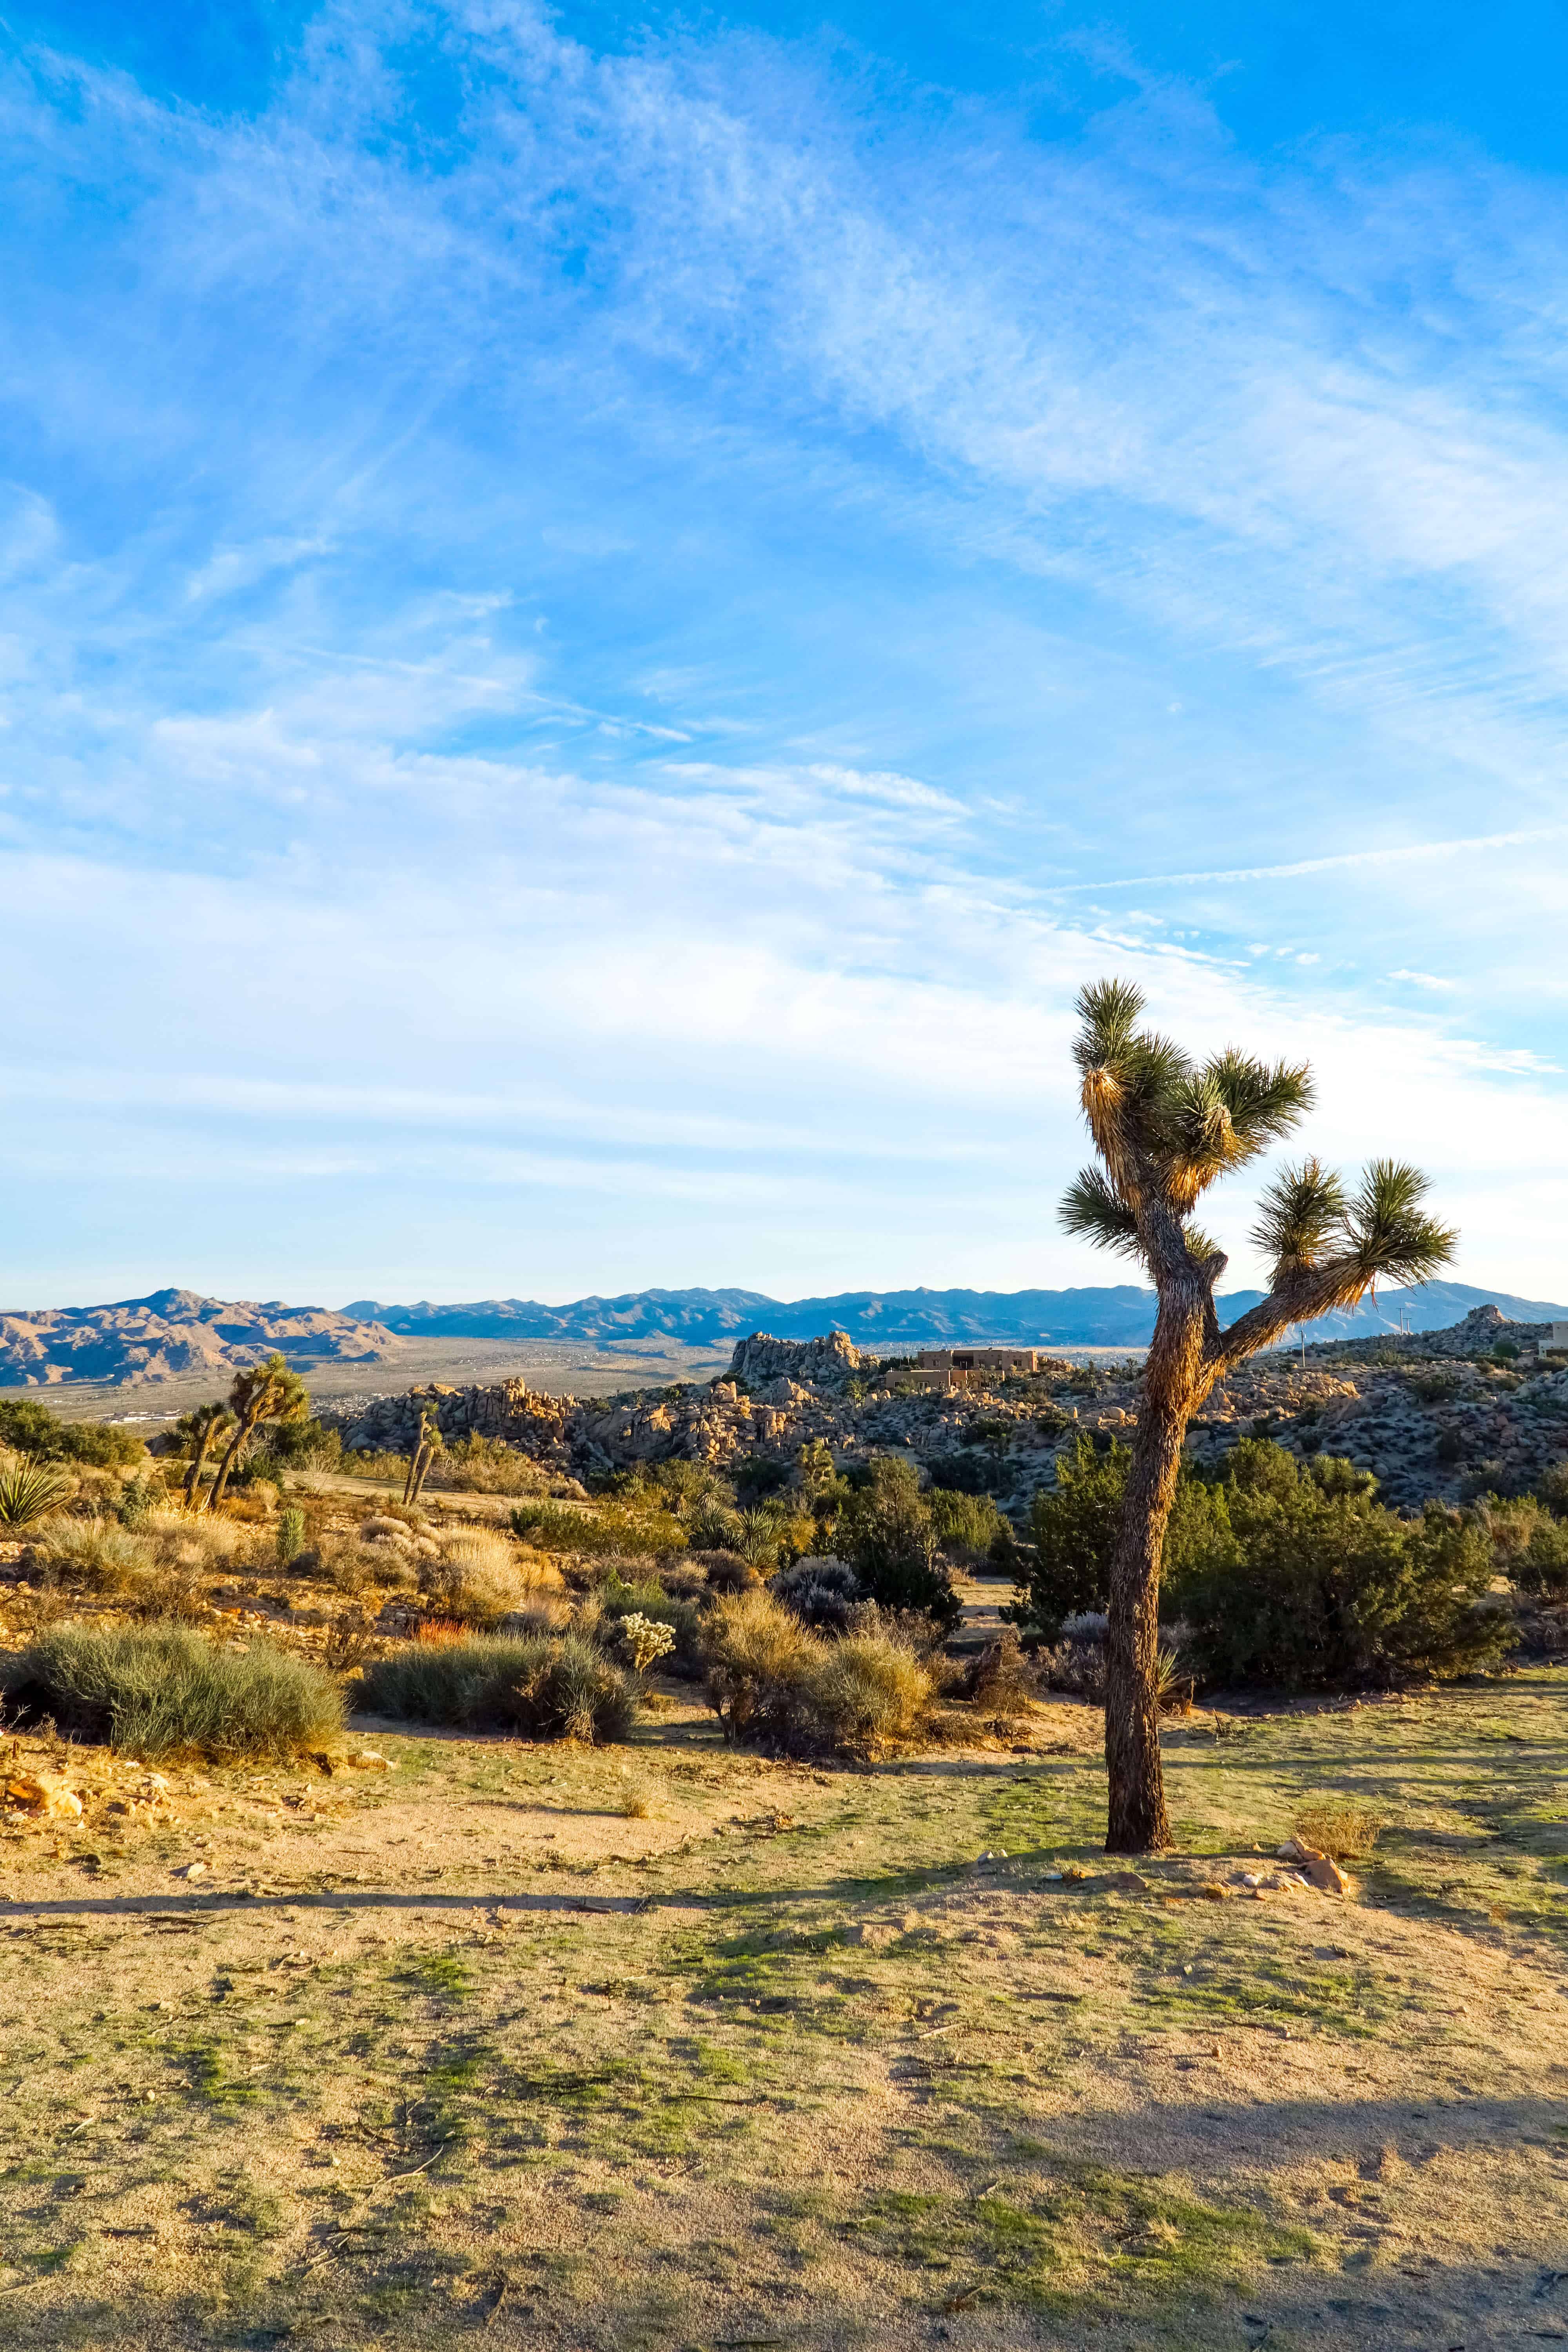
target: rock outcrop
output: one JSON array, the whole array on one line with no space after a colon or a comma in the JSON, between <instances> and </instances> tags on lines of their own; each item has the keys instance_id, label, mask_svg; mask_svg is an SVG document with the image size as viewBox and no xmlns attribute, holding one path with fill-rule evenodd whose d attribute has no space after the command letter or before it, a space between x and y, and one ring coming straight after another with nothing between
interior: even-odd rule
<instances>
[{"instance_id":1,"label":"rock outcrop","mask_svg":"<svg viewBox=\"0 0 1568 2352\"><path fill-rule=\"evenodd\" d=\"M423 1408L433 1403L448 1439L474 1434L512 1444L549 1472L577 1476L676 1458L730 1471L751 1455L792 1467L804 1446L823 1443L841 1465L879 1452L900 1451L945 1483L984 1488L1019 1518L1082 1434L1102 1446L1131 1438L1141 1383L1135 1364L1105 1372L1051 1359L1033 1376L1004 1380L994 1391L910 1390L837 1333L806 1343L754 1335L736 1345L733 1377L599 1401L542 1395L516 1381L491 1388L428 1387L322 1408L352 1447L408 1451ZM1379 1344L1376 1361L1359 1361L1359 1342L1299 1358L1282 1351L1252 1360L1214 1391L1189 1435L1189 1454L1199 1465L1215 1468L1241 1436L1266 1434L1302 1459L1328 1452L1374 1473L1385 1501L1409 1508L1486 1491L1520 1492L1568 1455L1568 1369L1522 1357L1516 1367L1492 1359L1495 1336L1523 1328L1482 1313L1447 1332Z\"/></svg>"}]
</instances>

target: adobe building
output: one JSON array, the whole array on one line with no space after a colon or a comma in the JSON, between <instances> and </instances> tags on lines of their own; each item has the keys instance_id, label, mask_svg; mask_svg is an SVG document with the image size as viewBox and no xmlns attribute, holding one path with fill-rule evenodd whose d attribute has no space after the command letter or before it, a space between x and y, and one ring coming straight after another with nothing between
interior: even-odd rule
<instances>
[{"instance_id":1,"label":"adobe building","mask_svg":"<svg viewBox=\"0 0 1568 2352\"><path fill-rule=\"evenodd\" d=\"M914 1368L900 1370L898 1380L941 1391L984 1386L1014 1374L1032 1374L1039 1369L1040 1351L1029 1349L962 1348L921 1350Z\"/></svg>"}]
</instances>

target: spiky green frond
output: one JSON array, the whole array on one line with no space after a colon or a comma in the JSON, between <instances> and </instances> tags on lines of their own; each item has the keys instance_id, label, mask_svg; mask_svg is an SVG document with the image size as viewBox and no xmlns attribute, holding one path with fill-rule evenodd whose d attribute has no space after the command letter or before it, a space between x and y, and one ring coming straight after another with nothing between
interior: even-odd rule
<instances>
[{"instance_id":1,"label":"spiky green frond","mask_svg":"<svg viewBox=\"0 0 1568 2352\"><path fill-rule=\"evenodd\" d=\"M1426 1215L1419 1205L1429 1189L1428 1179L1408 1164L1382 1160L1369 1164L1346 1221L1357 1268L1368 1282L1382 1277L1407 1283L1425 1281L1450 1262L1457 1245L1458 1233Z\"/></svg>"},{"instance_id":2,"label":"spiky green frond","mask_svg":"<svg viewBox=\"0 0 1568 2352\"><path fill-rule=\"evenodd\" d=\"M1135 1214L1100 1169L1084 1169L1064 1194L1058 1210L1061 1223L1069 1234L1135 1257L1142 1255Z\"/></svg>"},{"instance_id":3,"label":"spiky green frond","mask_svg":"<svg viewBox=\"0 0 1568 2352\"><path fill-rule=\"evenodd\" d=\"M1230 1047L1210 1060L1201 1076L1214 1086L1227 1108L1234 1133L1249 1159L1292 1130L1315 1097L1310 1066L1281 1063L1271 1066Z\"/></svg>"},{"instance_id":4,"label":"spiky green frond","mask_svg":"<svg viewBox=\"0 0 1568 2352\"><path fill-rule=\"evenodd\" d=\"M1274 1283L1319 1265L1332 1243L1343 1241L1348 1203L1342 1184L1336 1172L1324 1169L1315 1157L1310 1157L1297 1168L1286 1167L1261 1196L1258 1219L1249 1236L1255 1247L1269 1261Z\"/></svg>"},{"instance_id":5,"label":"spiky green frond","mask_svg":"<svg viewBox=\"0 0 1568 2352\"><path fill-rule=\"evenodd\" d=\"M1084 986L1074 1003L1082 1025L1073 1051L1080 1071L1085 1071L1120 1058L1131 1039L1145 1001L1141 991L1131 982L1110 979Z\"/></svg>"},{"instance_id":6,"label":"spiky green frond","mask_svg":"<svg viewBox=\"0 0 1568 2352\"><path fill-rule=\"evenodd\" d=\"M1217 1241L1201 1228L1188 1223L1184 1225L1183 1237L1189 1256L1201 1267L1216 1257L1223 1257L1224 1254Z\"/></svg>"}]
</instances>

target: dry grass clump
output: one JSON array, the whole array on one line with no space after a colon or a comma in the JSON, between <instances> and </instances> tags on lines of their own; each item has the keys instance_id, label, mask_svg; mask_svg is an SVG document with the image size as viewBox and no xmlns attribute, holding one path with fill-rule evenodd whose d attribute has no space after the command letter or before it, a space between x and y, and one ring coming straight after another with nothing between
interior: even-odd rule
<instances>
[{"instance_id":1,"label":"dry grass clump","mask_svg":"<svg viewBox=\"0 0 1568 2352\"><path fill-rule=\"evenodd\" d=\"M445 1539L437 1557L420 1563L419 1586L441 1613L466 1624L489 1628L528 1608L558 1581L535 1555L525 1554L498 1532L469 1528Z\"/></svg>"},{"instance_id":2,"label":"dry grass clump","mask_svg":"<svg viewBox=\"0 0 1568 2352\"><path fill-rule=\"evenodd\" d=\"M1338 1862L1362 1860L1370 1855L1384 1825L1383 1817L1373 1809L1331 1795L1314 1797L1297 1809L1292 1823L1294 1833L1303 1843Z\"/></svg>"},{"instance_id":3,"label":"dry grass clump","mask_svg":"<svg viewBox=\"0 0 1568 2352\"><path fill-rule=\"evenodd\" d=\"M933 1722L933 1674L903 1637L879 1631L858 1631L833 1642L813 1633L763 1591L721 1599L706 1622L710 1699L728 1738L787 1753L866 1755L921 1740Z\"/></svg>"},{"instance_id":4,"label":"dry grass clump","mask_svg":"<svg viewBox=\"0 0 1568 2352\"><path fill-rule=\"evenodd\" d=\"M151 1543L110 1520L93 1518L61 1518L47 1522L36 1534L24 1560L29 1574L80 1591L116 1598L129 1593L151 1566L154 1556Z\"/></svg>"},{"instance_id":5,"label":"dry grass clump","mask_svg":"<svg viewBox=\"0 0 1568 2352\"><path fill-rule=\"evenodd\" d=\"M26 1721L50 1717L61 1730L150 1759L188 1752L214 1760L281 1757L328 1746L342 1731L342 1698L337 1685L316 1666L264 1642L233 1652L175 1625L121 1630L65 1623L41 1635L12 1665L3 1680L7 1707Z\"/></svg>"},{"instance_id":6,"label":"dry grass clump","mask_svg":"<svg viewBox=\"0 0 1568 2352\"><path fill-rule=\"evenodd\" d=\"M385 1716L470 1728L502 1728L537 1738L568 1738L600 1744L625 1737L636 1716L637 1700L630 1681L591 1642L573 1634L517 1639L477 1638L423 1643L371 1663L364 1670L356 1697L360 1706Z\"/></svg>"},{"instance_id":7,"label":"dry grass clump","mask_svg":"<svg viewBox=\"0 0 1568 2352\"><path fill-rule=\"evenodd\" d=\"M978 1716L998 1726L1012 1724L1027 1712L1035 1701L1036 1684L1031 1664L1024 1653L1016 1631L1009 1627L982 1651L961 1677L955 1695L970 1702Z\"/></svg>"}]
</instances>

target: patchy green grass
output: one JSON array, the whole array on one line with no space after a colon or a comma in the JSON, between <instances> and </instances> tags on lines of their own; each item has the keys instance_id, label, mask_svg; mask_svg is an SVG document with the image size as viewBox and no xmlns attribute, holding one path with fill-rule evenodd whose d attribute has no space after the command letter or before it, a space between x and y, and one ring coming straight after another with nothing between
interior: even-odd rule
<instances>
[{"instance_id":1,"label":"patchy green grass","mask_svg":"<svg viewBox=\"0 0 1568 2352\"><path fill-rule=\"evenodd\" d=\"M1173 1727L1167 1762L1187 1853L1123 1881L1096 1845L1104 1792L1090 1719L1065 1707L1040 1717L1036 1745L837 1773L728 1754L695 1707L655 1717L626 1752L385 1738L394 1770L356 1786L217 1773L200 1784L212 1893L179 1881L193 1823L153 1824L119 1856L112 1890L83 1879L65 1834L10 1875L0 1932L0 2328L8 2346L192 2352L253 2345L606 2347L912 2346L1173 2347L1455 2343L1543 2323L1535 2293L1568 2228L1568 2011L1563 1966L1567 1678L1541 1672L1476 1694L1259 1717L1224 1738L1203 1717ZM1351 1900L1247 1891L1309 1799L1364 1807L1384 1823ZM623 1813L626 1768L651 1794L647 1819Z\"/></svg>"}]
</instances>

